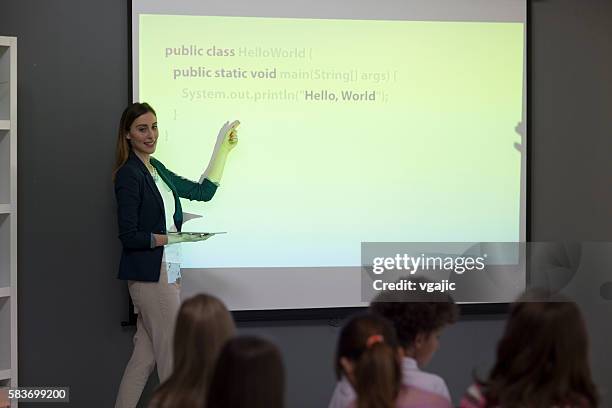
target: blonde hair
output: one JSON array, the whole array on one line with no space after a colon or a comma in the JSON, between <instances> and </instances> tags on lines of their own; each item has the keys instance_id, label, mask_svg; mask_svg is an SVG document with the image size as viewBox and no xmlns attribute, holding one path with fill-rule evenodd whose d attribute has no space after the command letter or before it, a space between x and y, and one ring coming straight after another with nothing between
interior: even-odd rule
<instances>
[{"instance_id":1,"label":"blonde hair","mask_svg":"<svg viewBox=\"0 0 612 408\"><path fill-rule=\"evenodd\" d=\"M196 407L200 408L205 405L209 386L218 355L225 342L235 334L235 325L230 313L222 302L214 296L201 294L184 301L179 311L176 324L173 347L174 359L174 369L172 375L161 385L153 396L152 403L156 408L177 407Z\"/></svg>"}]
</instances>

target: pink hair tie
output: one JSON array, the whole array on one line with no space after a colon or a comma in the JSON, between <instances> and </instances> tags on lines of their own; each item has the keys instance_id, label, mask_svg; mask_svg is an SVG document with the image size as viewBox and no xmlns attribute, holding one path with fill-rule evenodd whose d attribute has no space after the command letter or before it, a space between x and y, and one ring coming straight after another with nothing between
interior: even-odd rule
<instances>
[{"instance_id":1,"label":"pink hair tie","mask_svg":"<svg viewBox=\"0 0 612 408\"><path fill-rule=\"evenodd\" d=\"M369 336L366 342L366 346L369 348L373 346L373 345L377 343L381 343L384 341L384 337L382 335L378 334L374 335Z\"/></svg>"}]
</instances>

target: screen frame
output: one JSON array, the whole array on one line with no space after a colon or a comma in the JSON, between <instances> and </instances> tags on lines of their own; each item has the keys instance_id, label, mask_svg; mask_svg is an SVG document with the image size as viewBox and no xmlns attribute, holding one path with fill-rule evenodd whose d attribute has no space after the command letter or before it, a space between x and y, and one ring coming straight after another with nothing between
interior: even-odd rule
<instances>
[{"instance_id":1,"label":"screen frame","mask_svg":"<svg viewBox=\"0 0 612 408\"><path fill-rule=\"evenodd\" d=\"M328 320L333 326L335 321L341 321L354 314L367 311L368 306L357 306L355 307L333 307L286 309L270 309L230 311L236 322L288 321L293 320ZM526 153L525 164L525 203L525 242L531 242L531 213L530 209L531 197L531 152L529 148L531 135L531 94L530 79L532 74L531 57L531 3L525 0L525 72L525 133L523 142ZM511 303L459 303L460 315L469 319L479 316L494 317L502 317L508 314ZM134 64L133 55L133 0L127 0L127 18L128 28L127 32L128 56L128 99L127 104L133 103L134 91L133 70ZM122 326L136 325L136 316L133 312L133 305L130 297L128 311L128 322L122 322ZM529 287L530 277L530 271L526 265L526 286Z\"/></svg>"}]
</instances>

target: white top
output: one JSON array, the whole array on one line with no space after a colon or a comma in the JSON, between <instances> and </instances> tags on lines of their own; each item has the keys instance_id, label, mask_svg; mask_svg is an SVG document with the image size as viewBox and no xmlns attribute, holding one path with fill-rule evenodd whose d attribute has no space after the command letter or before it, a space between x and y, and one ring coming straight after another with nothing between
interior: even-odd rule
<instances>
[{"instance_id":1,"label":"white top","mask_svg":"<svg viewBox=\"0 0 612 408\"><path fill-rule=\"evenodd\" d=\"M403 384L405 385L414 387L440 395L451 401L451 397L447 386L444 380L437 375L420 370L415 359L408 357L404 357L402 362Z\"/></svg>"},{"instance_id":2,"label":"white top","mask_svg":"<svg viewBox=\"0 0 612 408\"><path fill-rule=\"evenodd\" d=\"M165 211L166 227L168 232L178 231L177 230L174 224L173 215L175 211L175 202L173 194L170 188L156 172L152 175L163 201ZM164 246L164 251L162 261L167 263L178 264L180 265L181 261L181 243L176 243L176 244Z\"/></svg>"},{"instance_id":3,"label":"white top","mask_svg":"<svg viewBox=\"0 0 612 408\"><path fill-rule=\"evenodd\" d=\"M442 396L451 401L450 393L444 380L440 376L422 371L418 368L417 361L409 357L404 357L402 361L402 384L413 387ZM356 393L347 378L343 376L336 386L329 404L329 408L347 408L356 398Z\"/></svg>"}]
</instances>

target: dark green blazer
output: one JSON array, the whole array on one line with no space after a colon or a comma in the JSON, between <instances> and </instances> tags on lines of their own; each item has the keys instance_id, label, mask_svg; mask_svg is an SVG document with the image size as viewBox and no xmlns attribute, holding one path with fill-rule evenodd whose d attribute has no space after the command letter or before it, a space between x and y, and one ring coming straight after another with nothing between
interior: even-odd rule
<instances>
[{"instance_id":1,"label":"dark green blazer","mask_svg":"<svg viewBox=\"0 0 612 408\"><path fill-rule=\"evenodd\" d=\"M115 193L117 201L117 209L119 229L119 238L123 245L118 278L127 280L148 281L158 281L163 253L163 247L151 248L151 234L166 234L165 215L165 210L162 198L156 185L150 173L144 163L131 151L128 160L118 171L115 178ZM214 195L218 186L205 178L202 183L194 182L177 175L168 169L158 160L151 157L150 161L162 179L172 191L175 201L175 210L173 217L176 228L180 232L183 221L183 214L179 197L199 201L209 201Z\"/></svg>"}]
</instances>

